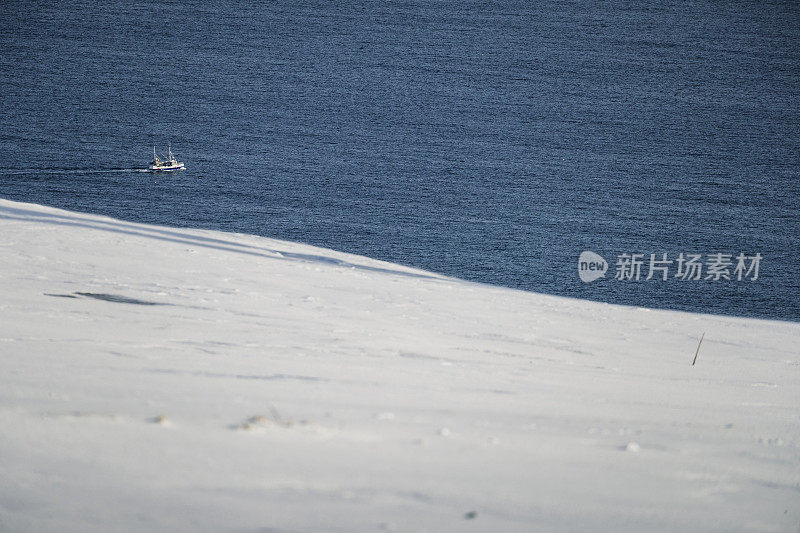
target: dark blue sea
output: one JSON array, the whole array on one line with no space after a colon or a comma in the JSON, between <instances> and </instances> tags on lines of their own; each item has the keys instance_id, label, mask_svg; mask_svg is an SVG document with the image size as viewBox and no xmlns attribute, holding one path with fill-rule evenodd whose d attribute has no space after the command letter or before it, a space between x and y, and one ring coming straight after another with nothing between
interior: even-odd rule
<instances>
[{"instance_id":1,"label":"dark blue sea","mask_svg":"<svg viewBox=\"0 0 800 533\"><path fill-rule=\"evenodd\" d=\"M410 265L471 280L546 293L639 306L800 321L800 4L796 2L648 2L486 1L314 2L280 0L263 2L1 2L0 11L0 197L151 223L242 232L304 242ZM160 175L137 172L151 161L153 144L166 153L168 141L187 171ZM586 284L579 278L578 256L589 249L607 261L606 276ZM680 253L703 267L698 279L677 277ZM643 254L638 281L624 254ZM668 261L649 280L651 254Z\"/></svg>"}]
</instances>

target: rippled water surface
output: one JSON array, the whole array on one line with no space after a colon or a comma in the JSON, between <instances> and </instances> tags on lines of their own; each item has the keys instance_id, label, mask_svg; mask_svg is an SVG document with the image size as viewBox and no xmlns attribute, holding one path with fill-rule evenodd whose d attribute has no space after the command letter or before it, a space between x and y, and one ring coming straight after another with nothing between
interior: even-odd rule
<instances>
[{"instance_id":1,"label":"rippled water surface","mask_svg":"<svg viewBox=\"0 0 800 533\"><path fill-rule=\"evenodd\" d=\"M535 291L634 305L800 321L800 219L800 9L797 3L639 2L440 2L107 3L37 6L14 2L0 3L0 196L144 222L245 232L304 242L417 266L463 278ZM758 280L680 280L672 263L668 281L647 278L651 252L674 261L681 254L736 254L763 255ZM168 140L188 170L166 175L138 172L151 160L153 143L165 152ZM582 250L596 251L610 263L605 278L586 284L578 278L577 259ZM617 257L624 253L644 253L641 281L614 279Z\"/></svg>"}]
</instances>

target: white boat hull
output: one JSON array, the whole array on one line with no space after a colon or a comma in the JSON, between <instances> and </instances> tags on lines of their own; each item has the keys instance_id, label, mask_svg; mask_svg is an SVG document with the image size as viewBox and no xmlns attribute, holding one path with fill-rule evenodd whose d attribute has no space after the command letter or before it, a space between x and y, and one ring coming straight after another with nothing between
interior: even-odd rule
<instances>
[{"instance_id":1,"label":"white boat hull","mask_svg":"<svg viewBox=\"0 0 800 533\"><path fill-rule=\"evenodd\" d=\"M156 172L168 171L185 170L185 166L184 163L178 163L173 165L158 165L160 166L150 165L149 167L149 171Z\"/></svg>"}]
</instances>

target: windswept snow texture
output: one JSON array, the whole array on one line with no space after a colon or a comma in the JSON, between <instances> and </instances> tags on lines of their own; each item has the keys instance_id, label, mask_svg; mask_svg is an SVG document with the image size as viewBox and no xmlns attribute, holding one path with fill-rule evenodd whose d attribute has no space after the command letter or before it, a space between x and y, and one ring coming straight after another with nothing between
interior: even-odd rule
<instances>
[{"instance_id":1,"label":"windswept snow texture","mask_svg":"<svg viewBox=\"0 0 800 533\"><path fill-rule=\"evenodd\" d=\"M0 531L699 531L798 531L800 513L800 325L607 305L480 285L391 264L299 244L238 234L154 227L0 199ZM690 366L701 334L705 334L696 366Z\"/></svg>"}]
</instances>

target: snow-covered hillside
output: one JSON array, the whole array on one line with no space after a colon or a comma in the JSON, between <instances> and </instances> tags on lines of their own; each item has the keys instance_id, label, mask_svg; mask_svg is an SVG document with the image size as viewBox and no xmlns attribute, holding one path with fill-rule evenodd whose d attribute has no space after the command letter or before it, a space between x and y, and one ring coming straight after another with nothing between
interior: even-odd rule
<instances>
[{"instance_id":1,"label":"snow-covered hillside","mask_svg":"<svg viewBox=\"0 0 800 533\"><path fill-rule=\"evenodd\" d=\"M304 245L245 235L149 226L0 199L0 531L703 531L799 531L800 515L800 324L630 308L547 296L465 282L414 269ZM703 333L697 365L690 364Z\"/></svg>"}]
</instances>

